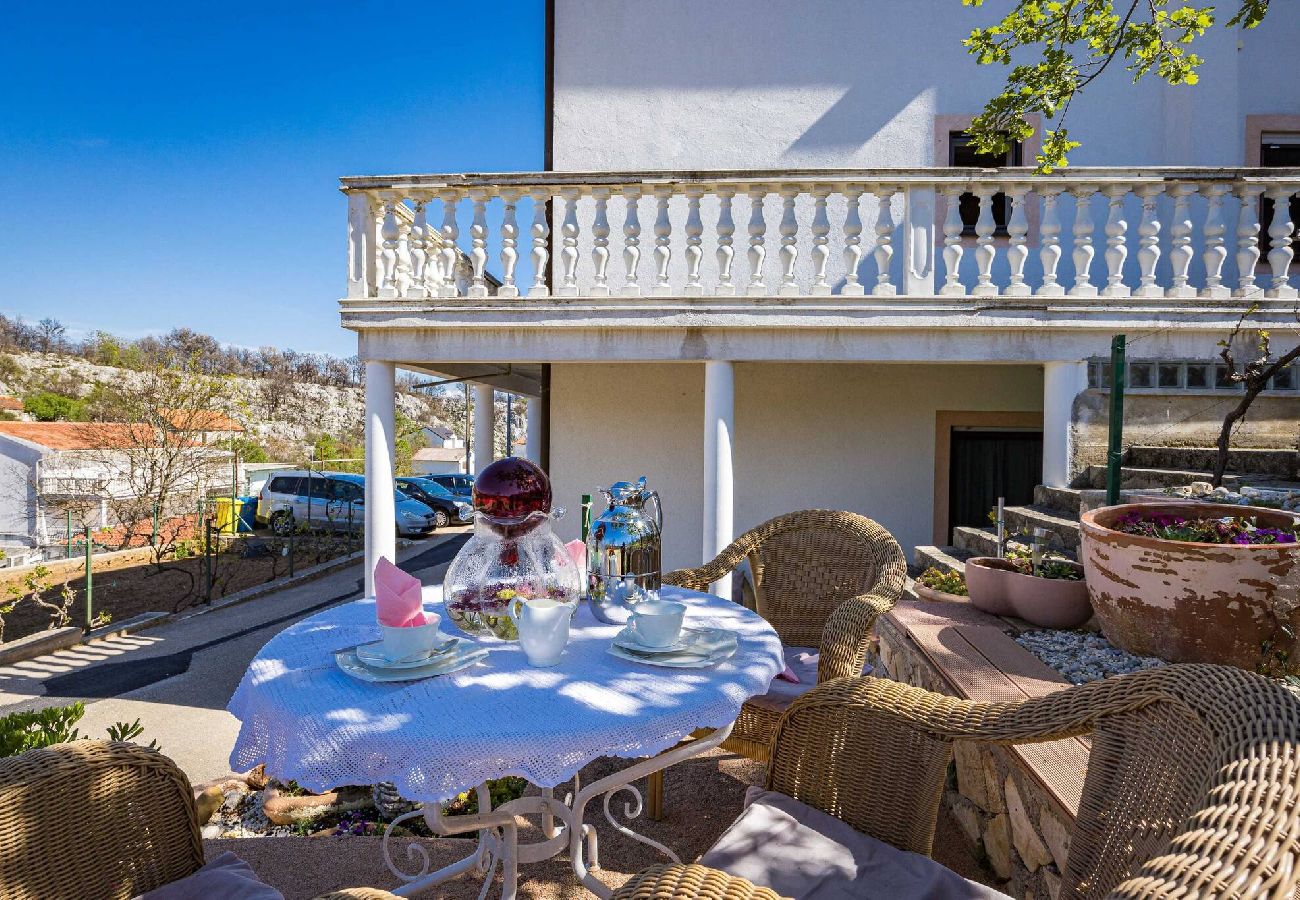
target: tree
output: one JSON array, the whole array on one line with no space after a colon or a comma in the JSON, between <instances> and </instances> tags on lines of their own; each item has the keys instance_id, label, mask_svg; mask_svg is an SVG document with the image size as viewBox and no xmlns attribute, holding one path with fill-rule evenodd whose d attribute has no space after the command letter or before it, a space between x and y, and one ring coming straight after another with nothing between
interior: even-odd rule
<instances>
[{"instance_id":1,"label":"tree","mask_svg":"<svg viewBox=\"0 0 1300 900\"><path fill-rule=\"evenodd\" d=\"M39 349L43 352L58 352L64 348L66 328L63 324L52 318L47 317L39 321L36 327L36 332L39 343Z\"/></svg>"},{"instance_id":2,"label":"tree","mask_svg":"<svg viewBox=\"0 0 1300 900\"><path fill-rule=\"evenodd\" d=\"M57 421L83 421L86 416L85 405L83 401L51 391L40 391L25 398L23 405L25 411L38 421L48 422Z\"/></svg>"},{"instance_id":3,"label":"tree","mask_svg":"<svg viewBox=\"0 0 1300 900\"><path fill-rule=\"evenodd\" d=\"M964 43L980 64L1012 66L1002 91L988 102L969 130L976 147L983 152L1003 153L1011 142L1027 139L1034 131L1027 117L1036 112L1057 125L1045 133L1042 154L1035 159L1040 173L1068 164L1068 153L1081 144L1071 139L1064 123L1073 100L1119 59L1136 82L1152 73L1172 85L1195 85L1203 59L1190 50L1217 21L1216 5L1171 5L1170 0L1016 0L1013 8L994 26L975 29ZM1268 12L1270 0L1231 0L1236 11L1224 22L1224 27L1257 28ZM963 5L981 7L985 0L962 0Z\"/></svg>"}]
</instances>

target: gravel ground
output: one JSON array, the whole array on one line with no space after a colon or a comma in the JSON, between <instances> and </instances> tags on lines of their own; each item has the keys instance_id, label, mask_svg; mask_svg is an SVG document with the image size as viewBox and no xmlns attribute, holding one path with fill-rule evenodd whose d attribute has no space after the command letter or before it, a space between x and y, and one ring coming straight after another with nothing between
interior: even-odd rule
<instances>
[{"instance_id":1,"label":"gravel ground","mask_svg":"<svg viewBox=\"0 0 1300 900\"><path fill-rule=\"evenodd\" d=\"M1162 665L1163 661L1157 658L1136 656L1111 645L1102 635L1090 632L1042 630L1019 634L1014 639L1049 667L1057 671L1071 683L1076 685L1120 674L1125 674Z\"/></svg>"},{"instance_id":2,"label":"gravel ground","mask_svg":"<svg viewBox=\"0 0 1300 900\"><path fill-rule=\"evenodd\" d=\"M208 858L230 849L248 862L263 880L285 893L286 900L308 900L326 891L349 886L394 888L402 884L385 866L379 837L326 836L205 840ZM639 831L674 848L685 861L692 861L705 851L740 811L746 786L762 780L762 766L719 750L675 766L667 773L666 818L658 823L642 818L634 823ZM632 874L659 861L657 852L616 832L600 813L599 800L590 804L588 821L597 826L602 867L594 874L611 888L620 885ZM520 897L548 900L591 897L577 882L565 859L560 858L520 867ZM958 827L946 816L941 816L933 857L967 877L986 882L987 876L968 853ZM446 865L469 854L473 844L461 839L426 840L403 838L393 840L395 862L411 865L406 846L414 844L428 851L433 867ZM458 900L476 898L482 882L468 874L441 886L429 896ZM605 759L589 765L581 775L585 784L628 764L624 761ZM534 824L520 828L520 843L537 840L541 835Z\"/></svg>"}]
</instances>

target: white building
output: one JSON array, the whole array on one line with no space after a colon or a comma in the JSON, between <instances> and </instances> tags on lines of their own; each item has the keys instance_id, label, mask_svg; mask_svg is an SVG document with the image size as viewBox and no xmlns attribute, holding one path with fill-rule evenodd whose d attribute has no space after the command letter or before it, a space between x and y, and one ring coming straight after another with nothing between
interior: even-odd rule
<instances>
[{"instance_id":1,"label":"white building","mask_svg":"<svg viewBox=\"0 0 1300 900\"><path fill-rule=\"evenodd\" d=\"M393 366L464 375L532 397L528 433L567 506L598 485L645 474L664 497L666 567L697 564L742 531L779 512L818 506L853 509L881 521L907 547L946 539L968 434L1041 435L1039 481L1061 486L1098 453L1097 398L1088 381L1116 333L1128 334L1156 395L1137 427L1174 424L1201 439L1218 415L1213 365L1217 342L1253 301L1278 342L1296 336L1293 222L1300 183L1300 82L1284 73L1300 42L1300 7L1277 4L1256 32L1214 30L1197 51L1208 59L1195 88L1133 84L1120 71L1093 84L1071 113L1070 133L1084 141L1068 170L1038 179L1029 170L1039 137L989 169L965 147L963 131L1006 72L977 66L960 43L973 27L992 22L1005 2L970 10L948 0L897 3L710 4L554 0L548 173L343 178L350 214L349 284L341 315L367 361L369 485L381 499L391 436ZM1295 380L1283 378L1242 440L1294 444ZM425 261L428 232L468 247L469 284ZM388 551L382 529L374 529L372 554ZM486 280L489 264L502 278L494 296ZM492 434L486 415L475 438Z\"/></svg>"},{"instance_id":2,"label":"white building","mask_svg":"<svg viewBox=\"0 0 1300 900\"><path fill-rule=\"evenodd\" d=\"M461 473L465 471L466 450L462 441L460 447L444 447L440 446L421 448L412 455L411 472L416 475L447 474Z\"/></svg>"}]
</instances>

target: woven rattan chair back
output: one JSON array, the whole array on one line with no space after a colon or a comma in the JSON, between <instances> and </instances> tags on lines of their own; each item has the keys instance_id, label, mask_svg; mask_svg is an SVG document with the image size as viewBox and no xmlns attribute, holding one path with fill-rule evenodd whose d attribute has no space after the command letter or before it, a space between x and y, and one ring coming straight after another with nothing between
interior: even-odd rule
<instances>
[{"instance_id":1,"label":"woven rattan chair back","mask_svg":"<svg viewBox=\"0 0 1300 900\"><path fill-rule=\"evenodd\" d=\"M905 576L905 562L898 544L884 528L864 516L844 511L804 510L776 517L745 534L734 543L749 559L754 588L754 609L772 625L786 645L819 647L827 619L844 600L869 592L886 572L900 579Z\"/></svg>"},{"instance_id":2,"label":"woven rattan chair back","mask_svg":"<svg viewBox=\"0 0 1300 900\"><path fill-rule=\"evenodd\" d=\"M0 761L0 898L10 900L51 900L55 898L131 898L191 874L203 865L203 853L190 784L175 764L161 753L127 743L84 740L32 751Z\"/></svg>"}]
</instances>

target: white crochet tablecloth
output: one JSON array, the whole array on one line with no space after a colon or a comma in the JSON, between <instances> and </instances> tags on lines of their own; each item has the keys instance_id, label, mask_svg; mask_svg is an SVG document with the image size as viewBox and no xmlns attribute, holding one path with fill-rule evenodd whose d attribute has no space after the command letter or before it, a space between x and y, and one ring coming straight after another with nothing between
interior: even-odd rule
<instances>
[{"instance_id":1,"label":"white crochet tablecloth","mask_svg":"<svg viewBox=\"0 0 1300 900\"><path fill-rule=\"evenodd\" d=\"M488 780L514 774L544 788L570 780L584 765L601 756L644 757L669 749L697 728L720 727L734 721L747 698L763 693L783 666L780 640L768 622L741 606L717 597L665 585L662 596L688 604L688 624L728 628L738 635L738 651L729 661L704 669L663 668L627 662L605 652L618 627L598 623L584 602L576 615L571 640L558 667L531 668L517 643L478 638L492 652L482 664L448 675L404 684L366 684L337 670L332 651L380 638L372 599L358 600L302 620L271 639L251 663L227 707L242 723L230 760L239 772L263 762L276 779L293 779L314 792L346 784L395 783L402 797L430 803L445 801ZM440 600L425 607L441 614ZM460 633L445 619L444 632Z\"/></svg>"}]
</instances>

